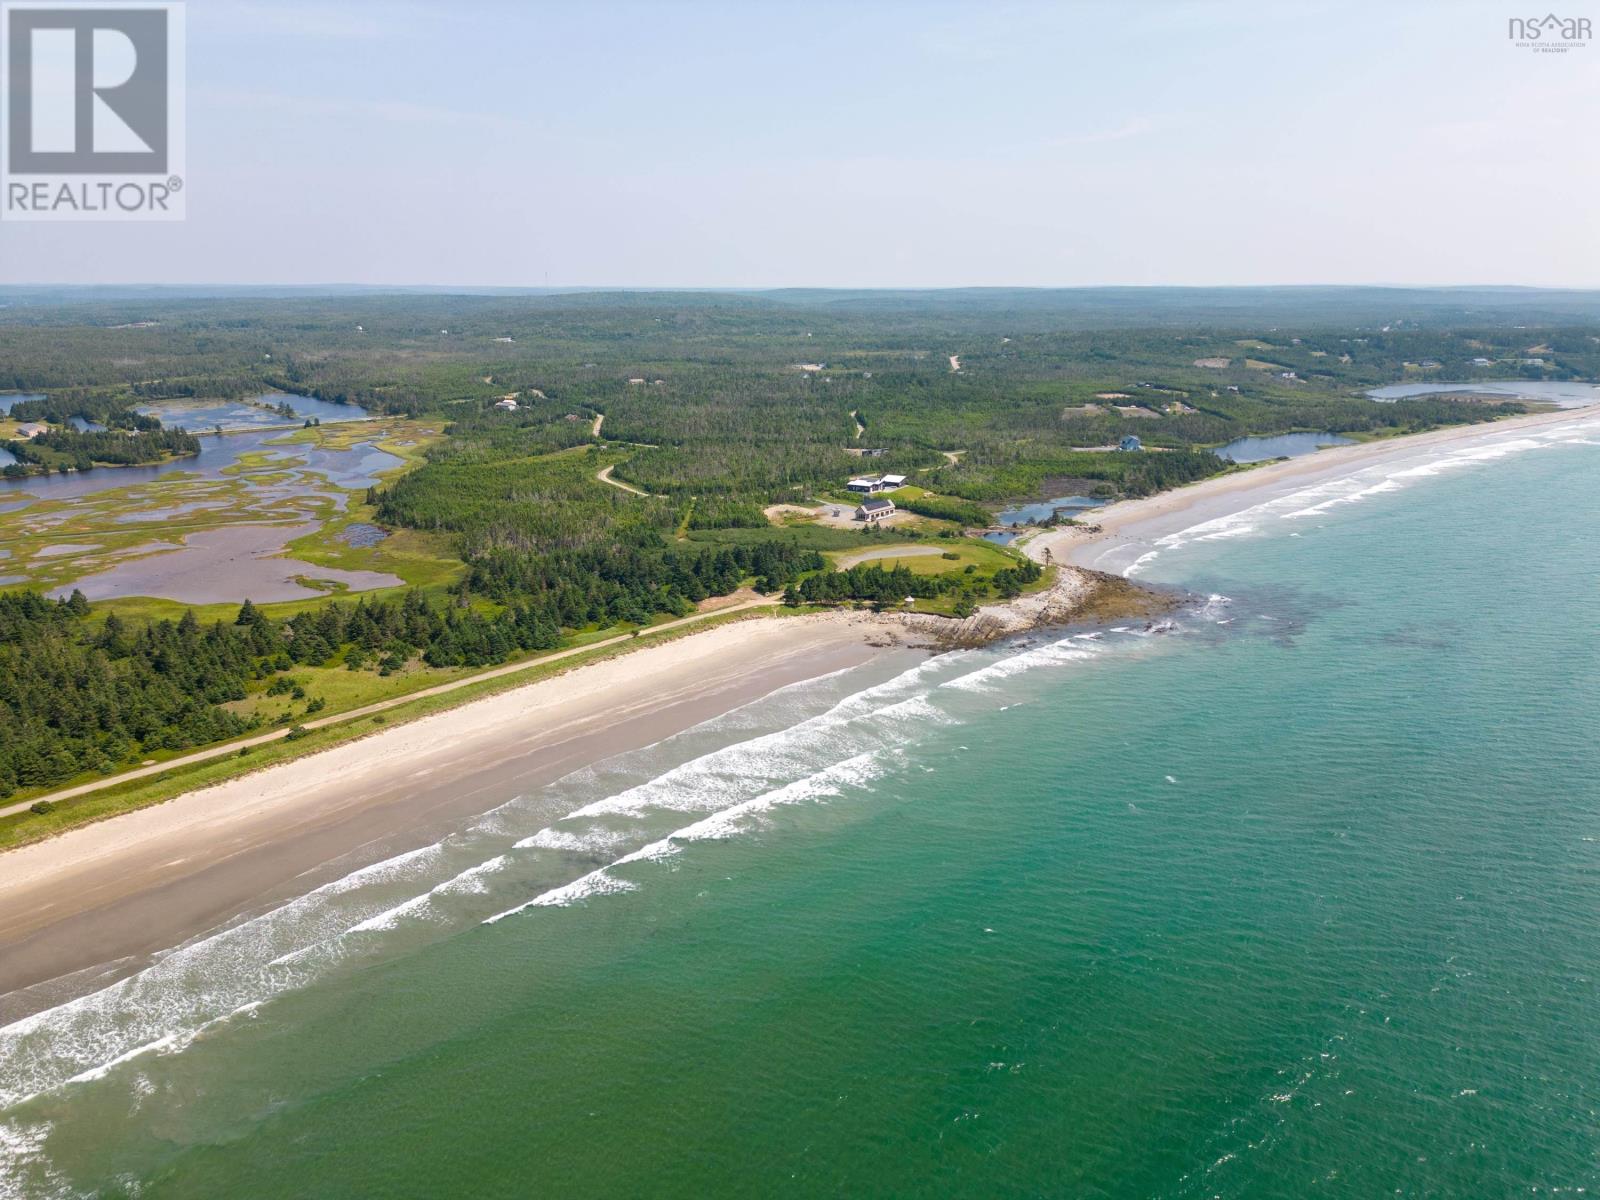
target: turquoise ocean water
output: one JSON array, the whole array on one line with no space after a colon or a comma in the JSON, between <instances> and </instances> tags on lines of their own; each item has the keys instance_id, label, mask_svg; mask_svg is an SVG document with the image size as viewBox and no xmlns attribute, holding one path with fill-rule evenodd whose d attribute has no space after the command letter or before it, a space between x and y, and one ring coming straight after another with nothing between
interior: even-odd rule
<instances>
[{"instance_id":1,"label":"turquoise ocean water","mask_svg":"<svg viewBox=\"0 0 1600 1200\"><path fill-rule=\"evenodd\" d=\"M1600 439L1576 425L1390 465L1149 546L1136 573L1210 598L1167 630L1126 629L855 670L787 689L702 727L508 803L446 839L182 950L115 988L0 1031L0 1196L319 1197L529 1196L1462 1197L1578 1195L1600 1183Z\"/></svg>"}]
</instances>

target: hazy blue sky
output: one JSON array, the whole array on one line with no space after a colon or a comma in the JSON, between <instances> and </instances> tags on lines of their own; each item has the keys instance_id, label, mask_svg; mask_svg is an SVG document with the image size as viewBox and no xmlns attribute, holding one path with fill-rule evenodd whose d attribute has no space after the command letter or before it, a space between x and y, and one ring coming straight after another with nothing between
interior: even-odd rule
<instances>
[{"instance_id":1,"label":"hazy blue sky","mask_svg":"<svg viewBox=\"0 0 1600 1200\"><path fill-rule=\"evenodd\" d=\"M290 0L189 0L188 221L182 225L0 225L0 282L340 282L532 285L881 286L1339 282L1600 284L1600 43L1563 55L1536 55L1508 43L1505 18L1528 0L1297 4L1292 0L1023 4L853 3L373 3ZM1600 0L1561 0L1561 12L1600 18Z\"/></svg>"}]
</instances>

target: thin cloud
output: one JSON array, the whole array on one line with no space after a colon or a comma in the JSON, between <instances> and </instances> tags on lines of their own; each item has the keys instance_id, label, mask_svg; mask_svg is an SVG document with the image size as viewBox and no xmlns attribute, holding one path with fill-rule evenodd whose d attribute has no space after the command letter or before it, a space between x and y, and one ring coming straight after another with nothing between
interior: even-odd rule
<instances>
[{"instance_id":1,"label":"thin cloud","mask_svg":"<svg viewBox=\"0 0 1600 1200\"><path fill-rule=\"evenodd\" d=\"M285 115L316 120L373 120L412 127L421 126L458 129L466 127L481 128L504 132L538 132L543 128L515 115L454 109L403 100L306 96L245 90L206 88L192 88L189 95L202 99L208 106L241 108L257 112L270 112L275 120Z\"/></svg>"},{"instance_id":2,"label":"thin cloud","mask_svg":"<svg viewBox=\"0 0 1600 1200\"><path fill-rule=\"evenodd\" d=\"M408 36L426 11L403 5L389 6L379 9L358 4L323 6L298 3L264 3L259 0L227 0L223 3L207 6L193 14L198 30L228 36L278 36L325 41L376 41Z\"/></svg>"},{"instance_id":3,"label":"thin cloud","mask_svg":"<svg viewBox=\"0 0 1600 1200\"><path fill-rule=\"evenodd\" d=\"M1113 127L1083 131L1046 139L1042 144L1050 148L1059 148L1101 144L1122 141L1143 136L1161 129L1165 123L1153 118L1138 116Z\"/></svg>"}]
</instances>

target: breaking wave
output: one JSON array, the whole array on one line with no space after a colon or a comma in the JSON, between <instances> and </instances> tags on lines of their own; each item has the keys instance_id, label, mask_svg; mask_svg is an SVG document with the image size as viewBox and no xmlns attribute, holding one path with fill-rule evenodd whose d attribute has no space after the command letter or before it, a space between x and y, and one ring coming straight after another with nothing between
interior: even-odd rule
<instances>
[{"instance_id":1,"label":"breaking wave","mask_svg":"<svg viewBox=\"0 0 1600 1200\"><path fill-rule=\"evenodd\" d=\"M871 796L874 783L903 766L906 748L995 704L992 694L1004 681L1030 671L1071 666L1143 640L1148 630L1125 629L1018 646L959 651L929 658L883 682L864 686L860 667L790 686L641 750L624 753L512 798L436 842L362 867L263 914L249 917L170 951L134 975L0 1029L0 1177L33 1145L9 1119L29 1100L65 1087L91 1085L139 1059L178 1053L242 1014L254 1014L269 999L349 969L522 913L633 891L649 881L649 868L703 843L735 838L762 828L766 815L781 807Z\"/></svg>"},{"instance_id":2,"label":"breaking wave","mask_svg":"<svg viewBox=\"0 0 1600 1200\"><path fill-rule=\"evenodd\" d=\"M1145 571L1161 554L1192 544L1271 533L1279 528L1279 521L1301 521L1325 516L1335 509L1404 490L1417 482L1535 450L1586 440L1579 435L1589 429L1590 421L1577 419L1528 430L1506 431L1503 436L1463 447L1424 448L1415 454L1359 469L1346 475L1278 496L1237 512L1216 517L1154 540L1122 573L1130 577Z\"/></svg>"}]
</instances>

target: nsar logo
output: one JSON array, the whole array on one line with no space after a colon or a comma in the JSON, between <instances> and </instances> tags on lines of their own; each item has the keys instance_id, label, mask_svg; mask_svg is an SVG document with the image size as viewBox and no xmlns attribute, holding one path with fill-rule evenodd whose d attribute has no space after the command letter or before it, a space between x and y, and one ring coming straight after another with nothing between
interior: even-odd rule
<instances>
[{"instance_id":1,"label":"nsar logo","mask_svg":"<svg viewBox=\"0 0 1600 1200\"><path fill-rule=\"evenodd\" d=\"M1561 17L1553 13L1539 17L1509 17L1507 33L1508 39L1520 47L1547 53L1562 53L1585 46L1592 36L1591 20L1587 17Z\"/></svg>"},{"instance_id":2,"label":"nsar logo","mask_svg":"<svg viewBox=\"0 0 1600 1200\"><path fill-rule=\"evenodd\" d=\"M10 220L178 220L184 217L184 17L182 3L121 4L3 0L0 11L0 217Z\"/></svg>"}]
</instances>

